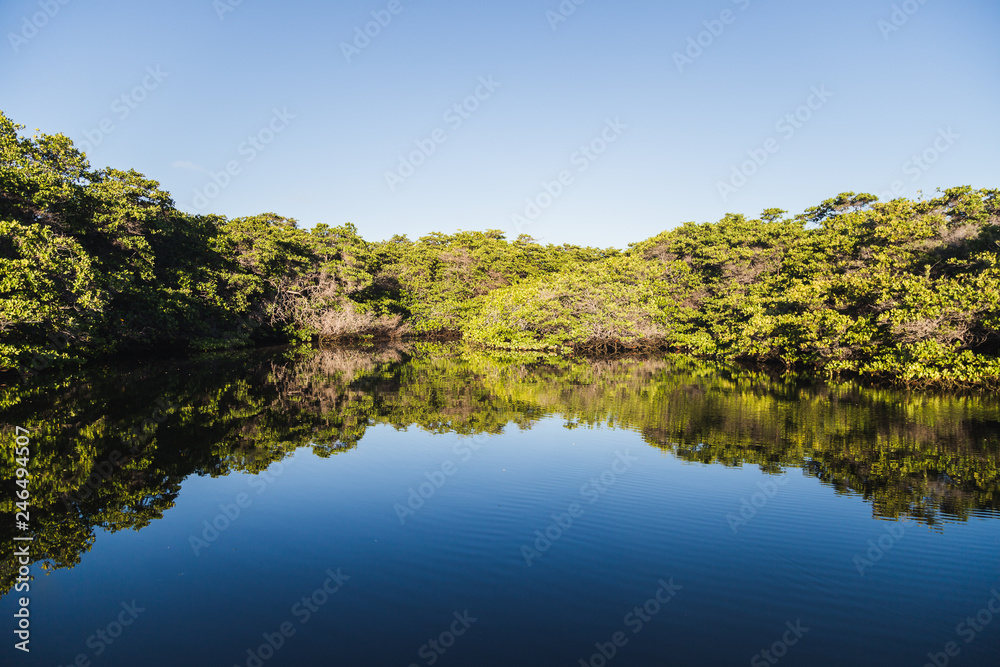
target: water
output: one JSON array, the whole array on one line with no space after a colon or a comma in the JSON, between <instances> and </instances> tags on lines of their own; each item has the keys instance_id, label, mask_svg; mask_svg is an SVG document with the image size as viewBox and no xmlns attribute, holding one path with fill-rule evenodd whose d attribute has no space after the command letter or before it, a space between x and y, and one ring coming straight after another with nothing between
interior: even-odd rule
<instances>
[{"instance_id":1,"label":"water","mask_svg":"<svg viewBox=\"0 0 1000 667\"><path fill-rule=\"evenodd\" d=\"M852 665L1000 665L999 404L995 397L913 394L843 384L827 385L672 357L586 362L484 354L435 345L402 350L334 351L305 356L279 351L100 367L79 375L43 377L28 389L0 388L4 434L2 558L3 665L441 665ZM14 528L14 425L31 431L31 521L26 533ZM14 535L33 535L30 592L18 594ZM15 613L24 594L30 596L30 655L14 650Z\"/></svg>"}]
</instances>

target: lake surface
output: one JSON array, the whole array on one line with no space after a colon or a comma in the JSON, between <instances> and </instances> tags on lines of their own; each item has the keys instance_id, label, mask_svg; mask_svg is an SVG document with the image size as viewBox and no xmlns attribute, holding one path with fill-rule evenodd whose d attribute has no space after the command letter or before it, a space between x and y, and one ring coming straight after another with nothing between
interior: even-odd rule
<instances>
[{"instance_id":1,"label":"lake surface","mask_svg":"<svg viewBox=\"0 0 1000 667\"><path fill-rule=\"evenodd\" d=\"M159 666L410 665L470 666L857 665L999 665L1000 656L1000 402L994 397L906 393L845 383L821 384L675 357L575 361L471 352L456 346L418 345L404 349L252 352L180 361L147 361L96 368L65 377L49 370L28 387L0 387L3 462L0 510L2 664ZM27 530L15 528L15 425L30 433L31 509ZM30 597L30 654L13 649L23 596ZM30 592L17 592L17 550L30 543Z\"/></svg>"}]
</instances>

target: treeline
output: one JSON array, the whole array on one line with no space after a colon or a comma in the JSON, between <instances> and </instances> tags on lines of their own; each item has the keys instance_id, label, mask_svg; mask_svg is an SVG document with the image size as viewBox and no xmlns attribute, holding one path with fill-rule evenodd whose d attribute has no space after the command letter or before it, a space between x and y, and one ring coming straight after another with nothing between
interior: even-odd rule
<instances>
[{"instance_id":1,"label":"treeline","mask_svg":"<svg viewBox=\"0 0 1000 667\"><path fill-rule=\"evenodd\" d=\"M498 287L605 258L607 251L571 246L542 246L525 237L509 244L498 231L430 235L415 242L401 236L377 244L364 241L351 224L300 229L295 221L272 213L232 219L214 215L193 215L177 210L169 194L138 172L94 168L65 135L19 136L19 127L0 112L0 370L19 371L26 378L55 363L81 361L113 353L172 350L206 351L318 338L399 337L409 334L458 336L473 300Z\"/></svg>"},{"instance_id":2,"label":"treeline","mask_svg":"<svg viewBox=\"0 0 1000 667\"><path fill-rule=\"evenodd\" d=\"M464 330L470 339L486 345L527 349L616 350L622 348L664 348L719 359L738 359L809 368L829 374L846 372L914 386L1000 386L1000 190L977 190L959 186L926 201L895 200L879 204L873 195L845 193L790 219L779 209L766 210L758 220L731 213L716 223L689 223L632 246L620 256L491 292L479 302Z\"/></svg>"},{"instance_id":3,"label":"treeline","mask_svg":"<svg viewBox=\"0 0 1000 667\"><path fill-rule=\"evenodd\" d=\"M525 234L510 242L497 230L365 242L351 224L300 229L295 221L272 213L236 219L180 212L158 183L136 172L93 168L65 135L20 136L21 127L0 113L0 369L30 377L48 366L122 352L215 350L294 341L421 337L460 338L484 347L569 353L656 349L809 368L831 374L846 372L916 386L1000 386L1000 191L953 187L931 200L878 202L872 195L845 193L795 217L770 208L758 220L731 214L716 223L684 225L621 250L538 244Z\"/></svg>"}]
</instances>

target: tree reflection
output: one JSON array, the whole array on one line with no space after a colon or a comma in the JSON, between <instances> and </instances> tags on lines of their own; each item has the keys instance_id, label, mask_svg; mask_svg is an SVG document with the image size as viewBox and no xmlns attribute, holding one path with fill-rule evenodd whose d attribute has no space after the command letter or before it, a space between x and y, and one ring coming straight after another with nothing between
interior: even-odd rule
<instances>
[{"instance_id":1,"label":"tree reflection","mask_svg":"<svg viewBox=\"0 0 1000 667\"><path fill-rule=\"evenodd\" d=\"M768 472L798 466L838 493L857 493L869 500L874 515L891 518L910 517L941 529L945 520L965 520L973 513L995 513L999 502L997 464L1000 459L1000 401L989 395L913 394L850 384L812 385L794 375L771 376L761 371L673 356L589 360L484 352L433 343L401 347L231 353L188 360L106 366L28 386L0 387L4 426L0 483L0 510L14 513L14 425L31 430L32 555L46 569L74 566L95 541L95 530L141 529L173 506L183 480L192 475L222 476L234 472L257 473L302 447L326 458L358 446L370 425L416 426L430 433L501 434L509 424L528 429L545 416L561 416L569 429L614 425L639 431L646 442L686 461L731 466L755 465ZM0 592L7 593L17 578L10 520L0 527Z\"/></svg>"}]
</instances>

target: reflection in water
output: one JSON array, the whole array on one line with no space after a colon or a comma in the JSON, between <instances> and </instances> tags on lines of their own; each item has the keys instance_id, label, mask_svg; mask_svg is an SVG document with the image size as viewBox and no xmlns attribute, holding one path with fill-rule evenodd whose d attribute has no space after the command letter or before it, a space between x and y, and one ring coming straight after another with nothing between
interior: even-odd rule
<instances>
[{"instance_id":1,"label":"reflection in water","mask_svg":"<svg viewBox=\"0 0 1000 667\"><path fill-rule=\"evenodd\" d=\"M650 444L687 461L730 466L753 464L768 472L799 466L840 493L862 493L878 517L909 517L941 529L944 522L997 513L1000 448L1000 403L994 396L914 394L842 384L813 386L791 375L776 379L761 372L673 356L592 361L455 350L453 346L424 344L375 350L339 349L305 354L282 350L100 368L26 387L0 387L4 429L0 509L13 513L14 424L32 431L32 500L33 556L47 569L74 566L93 543L96 530L142 529L172 506L183 480L190 475L221 476L235 471L257 473L303 446L324 458L359 445L369 425L386 424L402 429L414 425L431 433L500 433L511 422L526 430L546 415L559 415L568 429L605 425L636 430ZM0 592L8 593L16 578L9 521L0 526Z\"/></svg>"}]
</instances>

